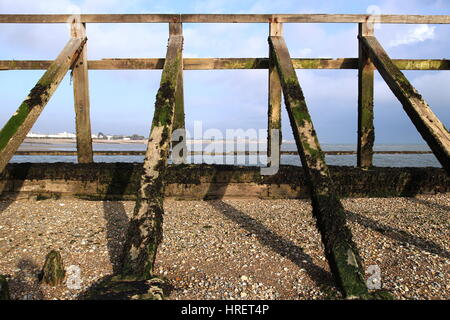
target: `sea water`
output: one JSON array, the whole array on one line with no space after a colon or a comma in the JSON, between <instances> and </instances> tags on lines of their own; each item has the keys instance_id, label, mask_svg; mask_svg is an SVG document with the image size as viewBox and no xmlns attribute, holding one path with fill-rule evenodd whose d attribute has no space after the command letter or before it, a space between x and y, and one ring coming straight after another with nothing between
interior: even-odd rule
<instances>
[{"instance_id":1,"label":"sea water","mask_svg":"<svg viewBox=\"0 0 450 320\"><path fill-rule=\"evenodd\" d=\"M375 166L384 167L442 167L433 154L375 154L373 157L373 162ZM187 163L204 163L265 166L267 159L265 155L206 156L196 155L187 157ZM12 163L33 162L49 163L60 162L70 162L74 163L77 161L76 156L14 156L11 161ZM124 143L94 143L93 147L94 151L145 151L146 144ZM430 151L429 146L422 144L378 144L374 146L374 151ZM51 144L45 144L33 143L28 145L24 143L21 148L22 150L75 151L76 149L75 144L71 143ZM326 155L326 161L328 165L351 166L356 166L356 155ZM94 156L94 162L143 162L145 156L127 156L116 155L112 156ZM266 151L266 143L260 143L250 144L236 144L232 150L239 151ZM356 145L352 144L323 144L321 148L325 151L356 151ZM281 155L281 165L292 165L301 166L300 156L296 155ZM188 142L188 150L200 151L210 147L207 151L211 151L211 143L192 143ZM286 151L297 151L295 143L291 142L282 143L281 150ZM217 152L224 152L229 151L228 147L222 145L214 150Z\"/></svg>"}]
</instances>

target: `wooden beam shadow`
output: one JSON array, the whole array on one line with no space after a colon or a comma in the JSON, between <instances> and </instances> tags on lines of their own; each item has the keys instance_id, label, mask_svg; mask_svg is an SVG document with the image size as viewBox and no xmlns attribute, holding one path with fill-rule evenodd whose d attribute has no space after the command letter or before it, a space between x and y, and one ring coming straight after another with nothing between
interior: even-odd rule
<instances>
[{"instance_id":1,"label":"wooden beam shadow","mask_svg":"<svg viewBox=\"0 0 450 320\"><path fill-rule=\"evenodd\" d=\"M273 251L283 257L288 259L300 268L304 268L310 279L319 287L335 288L333 285L333 280L329 272L314 263L312 257L305 252L301 247L289 240L284 238L268 228L264 224L252 217L239 210L233 206L221 200L210 200L209 203L213 208L219 212L225 217L243 228L248 232L254 234L259 242L263 245L268 247Z\"/></svg>"}]
</instances>

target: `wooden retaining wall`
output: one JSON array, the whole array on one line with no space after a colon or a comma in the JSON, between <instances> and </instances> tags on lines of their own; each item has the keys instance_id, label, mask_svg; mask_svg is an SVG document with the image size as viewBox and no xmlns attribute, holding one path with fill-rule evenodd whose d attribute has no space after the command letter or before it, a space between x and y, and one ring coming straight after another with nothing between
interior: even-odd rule
<instances>
[{"instance_id":1,"label":"wooden retaining wall","mask_svg":"<svg viewBox=\"0 0 450 320\"><path fill-rule=\"evenodd\" d=\"M3 199L41 197L78 197L95 200L108 199L135 199L143 164L133 163L105 163L83 164L59 163L22 163L20 164L9 164L0 178L0 188ZM192 200L227 198L268 199L286 199L309 198L308 189L303 171L295 166L282 166L277 174L272 176L261 176L258 167L215 165L169 165L167 173L165 197L180 200ZM375 168L364 170L352 167L330 166L330 171L339 195L345 197L376 197L413 196L417 194L429 194L450 192L450 179L442 168Z\"/></svg>"}]
</instances>

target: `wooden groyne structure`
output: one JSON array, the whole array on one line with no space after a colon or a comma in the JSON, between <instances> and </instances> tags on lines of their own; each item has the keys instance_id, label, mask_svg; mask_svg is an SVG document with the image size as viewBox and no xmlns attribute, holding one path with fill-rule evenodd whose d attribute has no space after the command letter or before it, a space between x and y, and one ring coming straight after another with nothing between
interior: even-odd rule
<instances>
[{"instance_id":1,"label":"wooden groyne structure","mask_svg":"<svg viewBox=\"0 0 450 320\"><path fill-rule=\"evenodd\" d=\"M177 129L184 129L183 70L232 69L267 69L269 74L268 93L268 154L270 164L279 163L277 141L281 141L281 99L283 95L304 172L303 177L312 202L313 210L325 249L325 254L337 284L347 298L369 299L390 297L386 292L369 292L364 281L364 271L358 251L346 222L346 214L338 196L346 193L339 192L320 145L295 69L358 69L358 127L357 170L371 170L374 144L373 104L374 70L378 70L431 150L443 167L437 174L445 193L448 189L448 176L450 172L450 134L428 105L400 70L450 70L450 60L392 60L374 35L374 23L450 24L450 16L388 15L337 15L314 14L272 15L138 14L108 15L91 14L78 16L62 15L0 15L0 23L71 23L70 39L54 61L0 61L0 70L47 70L0 132L0 172L11 175L11 166L4 170L67 72L72 69L76 115L77 156L80 167L94 169L90 117L88 70L115 69L162 69L160 87L156 96L155 109L144 162L140 169L137 182L133 183L136 205L128 230L119 272L96 291L96 296L106 296L123 290L125 299L132 288L154 277L154 265L157 249L162 239L163 207L167 177L171 170L167 164L173 147L184 140L172 141L172 133ZM264 23L268 25L268 58L223 58L183 59L183 23ZM167 54L165 58L131 59L108 59L92 61L87 60L87 27L88 23L169 23ZM293 59L283 37L284 23L358 23L359 58L335 59ZM423 189L434 190L433 186L423 185Z\"/></svg>"}]
</instances>

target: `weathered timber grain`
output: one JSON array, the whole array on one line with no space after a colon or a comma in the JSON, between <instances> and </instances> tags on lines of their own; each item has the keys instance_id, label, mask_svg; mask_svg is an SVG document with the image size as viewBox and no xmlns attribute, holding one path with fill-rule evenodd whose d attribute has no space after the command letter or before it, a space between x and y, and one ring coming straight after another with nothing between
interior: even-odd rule
<instances>
[{"instance_id":1,"label":"weathered timber grain","mask_svg":"<svg viewBox=\"0 0 450 320\"><path fill-rule=\"evenodd\" d=\"M346 217L344 209L337 195L322 151L294 68L292 64L288 50L283 37L270 36L269 42L276 64L280 78L286 105L296 143L310 188L313 210L325 249L325 253L334 277L337 283L347 298L364 298L368 296L368 291L364 278L364 271L358 250L352 238L352 234L346 223Z\"/></svg>"},{"instance_id":2,"label":"weathered timber grain","mask_svg":"<svg viewBox=\"0 0 450 320\"><path fill-rule=\"evenodd\" d=\"M358 80L358 128L357 151L357 167L367 168L372 166L373 154L373 147L375 139L374 122L373 124L374 112L374 68L361 43L359 43L359 57ZM373 24L369 23L359 23L359 36L373 35Z\"/></svg>"},{"instance_id":3,"label":"weathered timber grain","mask_svg":"<svg viewBox=\"0 0 450 320\"><path fill-rule=\"evenodd\" d=\"M20 145L23 141L61 81L75 60L82 49L86 39L74 38L69 41L55 61L50 66L17 110L0 131L0 172L3 170Z\"/></svg>"},{"instance_id":4,"label":"weathered timber grain","mask_svg":"<svg viewBox=\"0 0 450 320\"><path fill-rule=\"evenodd\" d=\"M269 58L185 58L183 61L183 70L210 70L243 69L269 69ZM100 60L92 60L88 61L88 70L154 70L163 69L165 58L109 58ZM320 58L291 58L295 69L358 69L358 58L338 58L334 59ZM393 62L400 70L450 70L450 60L446 59L394 59ZM0 60L0 70L45 70L51 65L52 61L46 60Z\"/></svg>"},{"instance_id":5,"label":"weathered timber grain","mask_svg":"<svg viewBox=\"0 0 450 320\"><path fill-rule=\"evenodd\" d=\"M427 143L436 157L448 174L450 174L450 133L433 112L429 106L400 70L395 66L386 52L376 38L372 36L359 36L365 49L379 72L394 94L402 104L405 111L422 137Z\"/></svg>"},{"instance_id":6,"label":"weathered timber grain","mask_svg":"<svg viewBox=\"0 0 450 320\"><path fill-rule=\"evenodd\" d=\"M273 56L271 50L269 50L269 70L268 83L269 81L268 90L268 120L267 143L267 165L270 166L272 162L272 157L276 155L271 154L272 147L276 147L278 154L277 164L280 164L280 152L282 139L281 130L281 86L279 77L276 68ZM269 23L269 36L282 36L283 32L283 25L280 23ZM279 141L277 146L272 146L273 134L274 130L278 130Z\"/></svg>"},{"instance_id":7,"label":"weathered timber grain","mask_svg":"<svg viewBox=\"0 0 450 320\"><path fill-rule=\"evenodd\" d=\"M183 71L183 60L181 57L181 64L180 68L179 77L177 81L177 87L175 101L175 109L172 132L177 130L177 133L175 141L172 141L172 152L175 150L177 154L172 153L172 158L175 159L176 163L184 163L187 156L186 149L187 151L186 138L185 122L184 101ZM169 32L170 36L182 36L182 23L169 23ZM181 148L179 152L177 146Z\"/></svg>"},{"instance_id":8,"label":"weathered timber grain","mask_svg":"<svg viewBox=\"0 0 450 320\"><path fill-rule=\"evenodd\" d=\"M81 14L80 21L84 23L168 23L173 22L196 23L268 23L272 22L289 23L363 23L374 17L367 14ZM377 15L377 22L382 23L409 24L450 24L450 15ZM66 23L72 15L66 14L0 14L0 23Z\"/></svg>"},{"instance_id":9,"label":"weathered timber grain","mask_svg":"<svg viewBox=\"0 0 450 320\"><path fill-rule=\"evenodd\" d=\"M122 199L135 200L142 173L142 163L101 163L81 164L61 163L10 163L0 176L1 199L36 198L46 198L75 197L94 200ZM281 166L275 175L260 175L260 167L194 164L196 165L169 165L165 173L165 198L182 200L191 199L234 199L238 198L253 199L301 199L310 198L304 170L297 166ZM373 167L366 170L354 167L341 167L329 166L335 189L340 197L412 197L418 194L428 194L445 193L450 191L450 179L442 168L381 168Z\"/></svg>"},{"instance_id":10,"label":"weathered timber grain","mask_svg":"<svg viewBox=\"0 0 450 320\"><path fill-rule=\"evenodd\" d=\"M73 74L74 105L76 117L76 130L77 152L78 163L88 163L93 162L93 154L91 128L90 113L89 86L88 72L87 55L87 44L85 44L73 66ZM72 37L77 38L86 38L86 28L85 24L79 23L74 23L72 26Z\"/></svg>"},{"instance_id":11,"label":"weathered timber grain","mask_svg":"<svg viewBox=\"0 0 450 320\"><path fill-rule=\"evenodd\" d=\"M155 105L155 110L143 168L143 172L133 215L130 222L124 247L120 279L149 280L153 275L154 263L158 246L162 239L164 177L170 146L176 101L176 94L178 81L181 70L183 40L182 36L170 36L165 63Z\"/></svg>"}]
</instances>

